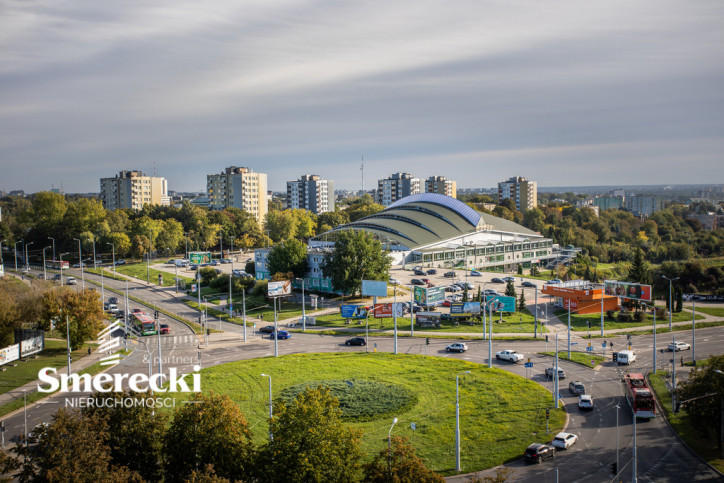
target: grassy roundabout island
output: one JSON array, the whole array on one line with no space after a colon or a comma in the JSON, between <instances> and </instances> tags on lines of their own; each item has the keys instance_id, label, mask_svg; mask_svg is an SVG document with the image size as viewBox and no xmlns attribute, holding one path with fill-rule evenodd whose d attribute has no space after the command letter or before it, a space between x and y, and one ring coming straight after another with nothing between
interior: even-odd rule
<instances>
[{"instance_id":1,"label":"grassy roundabout island","mask_svg":"<svg viewBox=\"0 0 724 483\"><path fill-rule=\"evenodd\" d=\"M369 459L384 446L393 418L399 418L392 435L406 435L428 467L440 473L453 473L455 461L455 376L470 369L471 373L460 377L460 412L462 467L465 472L491 467L519 457L531 442L547 440L545 408L551 405L551 394L538 384L507 372L460 360L414 355L397 355L386 353L323 353L291 355L276 358L270 357L223 364L202 371L202 388L204 392L226 393L237 402L249 421L255 441L259 443L268 437L268 380L262 373L272 376L273 394L275 402L291 398L308 383L315 385L322 381L339 397L346 421L363 431L362 448ZM550 410L550 434L554 434L564 425L565 413L561 410ZM416 430L411 430L411 423L415 423Z\"/></svg>"}]
</instances>

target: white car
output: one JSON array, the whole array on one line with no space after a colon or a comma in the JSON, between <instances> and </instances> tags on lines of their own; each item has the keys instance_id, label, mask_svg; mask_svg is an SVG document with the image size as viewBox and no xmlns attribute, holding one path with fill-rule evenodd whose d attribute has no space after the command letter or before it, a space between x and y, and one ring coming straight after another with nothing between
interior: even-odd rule
<instances>
[{"instance_id":1,"label":"white car","mask_svg":"<svg viewBox=\"0 0 724 483\"><path fill-rule=\"evenodd\" d=\"M578 405L579 409L593 409L593 399L591 395L582 394L579 397Z\"/></svg>"},{"instance_id":2,"label":"white car","mask_svg":"<svg viewBox=\"0 0 724 483\"><path fill-rule=\"evenodd\" d=\"M394 278L390 278L388 282L391 285L400 285L400 281Z\"/></svg>"},{"instance_id":3,"label":"white car","mask_svg":"<svg viewBox=\"0 0 724 483\"><path fill-rule=\"evenodd\" d=\"M516 363L524 359L523 355L514 350L504 350L496 353L496 360L505 360L514 363Z\"/></svg>"},{"instance_id":4,"label":"white car","mask_svg":"<svg viewBox=\"0 0 724 483\"><path fill-rule=\"evenodd\" d=\"M75 277L67 277L66 279L66 283L69 285L76 285L77 283L77 281Z\"/></svg>"},{"instance_id":5,"label":"white car","mask_svg":"<svg viewBox=\"0 0 724 483\"><path fill-rule=\"evenodd\" d=\"M468 350L468 346L464 343L454 343L447 346L446 347L446 351L449 352L464 352Z\"/></svg>"},{"instance_id":6,"label":"white car","mask_svg":"<svg viewBox=\"0 0 724 483\"><path fill-rule=\"evenodd\" d=\"M577 441L577 436L571 433L561 432L556 435L550 444L558 449L567 449Z\"/></svg>"},{"instance_id":7,"label":"white car","mask_svg":"<svg viewBox=\"0 0 724 483\"><path fill-rule=\"evenodd\" d=\"M668 350L673 352L685 350L689 350L691 349L691 345L685 342L671 342L673 343L669 343L667 351Z\"/></svg>"}]
</instances>

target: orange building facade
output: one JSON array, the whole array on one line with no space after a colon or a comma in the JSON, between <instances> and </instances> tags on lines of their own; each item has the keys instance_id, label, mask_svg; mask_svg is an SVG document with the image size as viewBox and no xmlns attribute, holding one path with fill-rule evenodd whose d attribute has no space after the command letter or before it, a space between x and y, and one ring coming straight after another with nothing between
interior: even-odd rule
<instances>
[{"instance_id":1,"label":"orange building facade","mask_svg":"<svg viewBox=\"0 0 724 483\"><path fill-rule=\"evenodd\" d=\"M593 288L589 286L572 286L550 285L544 285L542 289L542 294L554 297L553 305L567 309L570 307L572 313L584 314L601 313L601 300L603 297L603 311L616 310L619 308L618 301L618 297L603 294L603 288Z\"/></svg>"}]
</instances>

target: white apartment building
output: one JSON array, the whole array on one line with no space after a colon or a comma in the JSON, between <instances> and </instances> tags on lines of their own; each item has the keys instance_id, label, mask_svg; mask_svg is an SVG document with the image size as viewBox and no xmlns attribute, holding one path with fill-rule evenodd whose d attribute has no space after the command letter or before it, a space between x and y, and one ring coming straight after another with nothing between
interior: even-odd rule
<instances>
[{"instance_id":1,"label":"white apartment building","mask_svg":"<svg viewBox=\"0 0 724 483\"><path fill-rule=\"evenodd\" d=\"M145 175L140 171L132 170L128 171L121 171L114 178L100 178L100 198L106 210L126 209L141 210L145 204L169 206L170 202L168 192L167 179L160 177L150 177Z\"/></svg>"},{"instance_id":2,"label":"white apartment building","mask_svg":"<svg viewBox=\"0 0 724 483\"><path fill-rule=\"evenodd\" d=\"M448 179L442 176L431 176L425 180L424 193L437 193L456 198L457 193L456 182Z\"/></svg>"},{"instance_id":3,"label":"white apartment building","mask_svg":"<svg viewBox=\"0 0 724 483\"><path fill-rule=\"evenodd\" d=\"M239 208L253 215L261 226L264 221L268 209L267 196L267 175L263 173L254 173L249 167L228 167L220 174L207 174L207 195L209 199L209 208L219 210L231 207Z\"/></svg>"},{"instance_id":4,"label":"white apartment building","mask_svg":"<svg viewBox=\"0 0 724 483\"><path fill-rule=\"evenodd\" d=\"M298 181L287 181L287 198L286 200L287 208L294 209L304 209L316 214L333 211L335 210L334 181L322 179L319 175L311 175L307 174L302 176Z\"/></svg>"},{"instance_id":5,"label":"white apartment building","mask_svg":"<svg viewBox=\"0 0 724 483\"><path fill-rule=\"evenodd\" d=\"M408 173L396 173L385 179L378 180L378 186L376 194L376 202L384 206L388 206L400 199L415 194L421 194L421 180Z\"/></svg>"}]
</instances>

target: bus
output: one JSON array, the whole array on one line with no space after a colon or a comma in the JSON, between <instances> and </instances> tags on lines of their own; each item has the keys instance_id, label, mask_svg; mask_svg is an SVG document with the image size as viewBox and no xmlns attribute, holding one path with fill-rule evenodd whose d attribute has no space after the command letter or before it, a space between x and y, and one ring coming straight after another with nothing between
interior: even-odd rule
<instances>
[{"instance_id":1,"label":"bus","mask_svg":"<svg viewBox=\"0 0 724 483\"><path fill-rule=\"evenodd\" d=\"M143 336L156 334L156 321L152 317L147 314L141 312L137 312L132 314L132 323L134 328Z\"/></svg>"},{"instance_id":2,"label":"bus","mask_svg":"<svg viewBox=\"0 0 724 483\"><path fill-rule=\"evenodd\" d=\"M630 373L625 375L624 379L626 396L628 402L636 418L643 419L655 418L655 402L651 391L647 384L643 375L639 373Z\"/></svg>"},{"instance_id":3,"label":"bus","mask_svg":"<svg viewBox=\"0 0 724 483\"><path fill-rule=\"evenodd\" d=\"M68 261L50 260L46 262L46 268L55 269L61 269L65 270L70 268L69 263Z\"/></svg>"}]
</instances>

